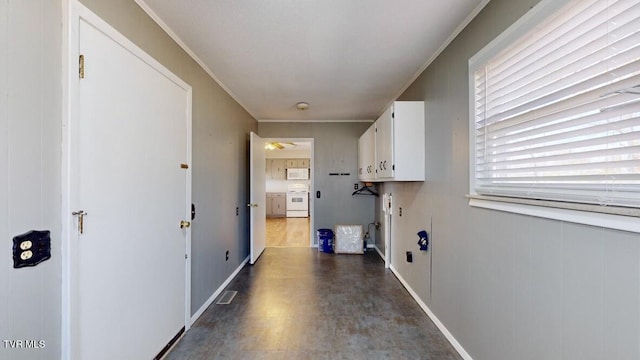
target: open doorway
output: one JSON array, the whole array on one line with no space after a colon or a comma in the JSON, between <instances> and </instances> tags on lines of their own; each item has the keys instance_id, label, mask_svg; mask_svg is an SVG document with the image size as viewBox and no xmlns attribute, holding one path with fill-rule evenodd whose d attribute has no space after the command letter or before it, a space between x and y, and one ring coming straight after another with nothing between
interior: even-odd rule
<instances>
[{"instance_id":1,"label":"open doorway","mask_svg":"<svg viewBox=\"0 0 640 360\"><path fill-rule=\"evenodd\" d=\"M310 229L313 229L313 197L309 194L313 194L313 139L307 138L271 138L265 139L266 145L265 187L266 191L266 247L309 247L313 245L313 238Z\"/></svg>"}]
</instances>

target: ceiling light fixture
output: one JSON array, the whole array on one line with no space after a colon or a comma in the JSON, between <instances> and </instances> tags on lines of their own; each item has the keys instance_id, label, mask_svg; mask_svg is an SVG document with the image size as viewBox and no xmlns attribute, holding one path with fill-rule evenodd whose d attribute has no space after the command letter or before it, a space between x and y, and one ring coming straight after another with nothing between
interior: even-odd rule
<instances>
[{"instance_id":1,"label":"ceiling light fixture","mask_svg":"<svg viewBox=\"0 0 640 360\"><path fill-rule=\"evenodd\" d=\"M309 108L309 104L305 102L300 102L296 104L296 108L299 110L303 111L308 109Z\"/></svg>"}]
</instances>

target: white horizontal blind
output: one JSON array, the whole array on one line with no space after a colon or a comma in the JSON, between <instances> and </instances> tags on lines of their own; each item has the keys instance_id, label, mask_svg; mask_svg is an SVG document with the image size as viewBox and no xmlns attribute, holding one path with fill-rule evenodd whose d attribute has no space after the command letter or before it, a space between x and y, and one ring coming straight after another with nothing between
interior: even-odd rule
<instances>
[{"instance_id":1,"label":"white horizontal blind","mask_svg":"<svg viewBox=\"0 0 640 360\"><path fill-rule=\"evenodd\" d=\"M549 16L514 42L479 63L470 63L472 107L472 149L475 193L601 204L640 207L640 0L573 0Z\"/></svg>"}]
</instances>

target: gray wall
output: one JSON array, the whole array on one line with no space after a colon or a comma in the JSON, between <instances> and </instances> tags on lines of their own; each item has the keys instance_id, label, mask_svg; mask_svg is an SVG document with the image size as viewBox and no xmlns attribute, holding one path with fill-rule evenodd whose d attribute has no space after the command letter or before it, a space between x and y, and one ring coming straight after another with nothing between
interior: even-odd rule
<instances>
[{"instance_id":1,"label":"gray wall","mask_svg":"<svg viewBox=\"0 0 640 360\"><path fill-rule=\"evenodd\" d=\"M59 357L60 346L61 306L61 219L60 213L61 143L62 126L61 111L61 41L62 37L61 18L61 1L39 1L11 0L0 2L0 235L2 242L0 257L0 340L45 340L45 349L8 349L0 341L0 359L54 359ZM52 258L36 267L13 269L12 253L12 237L30 230L50 230L52 238Z\"/></svg>"},{"instance_id":2,"label":"gray wall","mask_svg":"<svg viewBox=\"0 0 640 360\"><path fill-rule=\"evenodd\" d=\"M314 198L314 215L315 227L312 231L322 228L333 228L338 224L362 224L365 230L368 224L374 221L374 198L370 196L352 196L354 184L359 183L357 174L358 166L358 139L371 124L367 122L337 123L282 123L260 122L258 134L266 138L314 138L314 181L315 191L321 191L321 199L315 198L315 194L311 194ZM329 173L350 173L350 176L329 176Z\"/></svg>"},{"instance_id":3,"label":"gray wall","mask_svg":"<svg viewBox=\"0 0 640 360\"><path fill-rule=\"evenodd\" d=\"M62 85L61 73L62 45L62 7L60 1L0 1L0 169L0 234L5 240L5 250L0 258L0 302L5 305L0 313L0 340L45 340L46 348L38 350L8 350L0 342L0 359L54 359L60 357L61 317L61 265L60 256L61 208ZM193 199L198 211L193 227L192 311L196 311L241 263L248 254L246 219L246 162L247 132L257 130L257 123L149 18L130 0L84 0L84 4L90 8L193 87ZM12 270L11 237L33 229L52 231L52 259L32 268ZM224 261L225 250L230 250L231 260ZM239 217L234 214L236 206L241 209Z\"/></svg>"},{"instance_id":4,"label":"gray wall","mask_svg":"<svg viewBox=\"0 0 640 360\"><path fill-rule=\"evenodd\" d=\"M607 229L469 207L465 194L469 193L468 96L467 62L469 58L526 12L537 0L493 0L401 96L399 100L424 100L426 104L426 164L430 178L423 183L389 183L384 185L385 191L393 192L396 209L403 206L403 216L393 218L392 262L402 276L474 359L640 359L640 235ZM416 232L429 227L432 220L433 226L431 254L418 252ZM403 259L406 250L414 251L414 263L408 263Z\"/></svg>"},{"instance_id":5,"label":"gray wall","mask_svg":"<svg viewBox=\"0 0 640 360\"><path fill-rule=\"evenodd\" d=\"M246 199L247 173L246 159L247 149L247 134L251 131L257 131L257 122L239 105L160 28L131 0L82 0L81 2L194 88L193 89L193 201L198 212L192 226L192 313L196 312L248 255ZM230 250L230 260L225 262L225 253ZM240 210L240 216L235 215L237 206Z\"/></svg>"}]
</instances>

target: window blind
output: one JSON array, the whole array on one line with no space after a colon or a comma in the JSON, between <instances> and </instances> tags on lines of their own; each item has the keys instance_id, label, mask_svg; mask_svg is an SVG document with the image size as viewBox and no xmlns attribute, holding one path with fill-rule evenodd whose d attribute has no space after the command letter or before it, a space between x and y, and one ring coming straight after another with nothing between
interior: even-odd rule
<instances>
[{"instance_id":1,"label":"window blind","mask_svg":"<svg viewBox=\"0 0 640 360\"><path fill-rule=\"evenodd\" d=\"M496 195L624 206L640 207L640 0L581 0L568 2L525 32L519 38L478 62L470 62L471 100L472 191L478 194Z\"/></svg>"}]
</instances>

